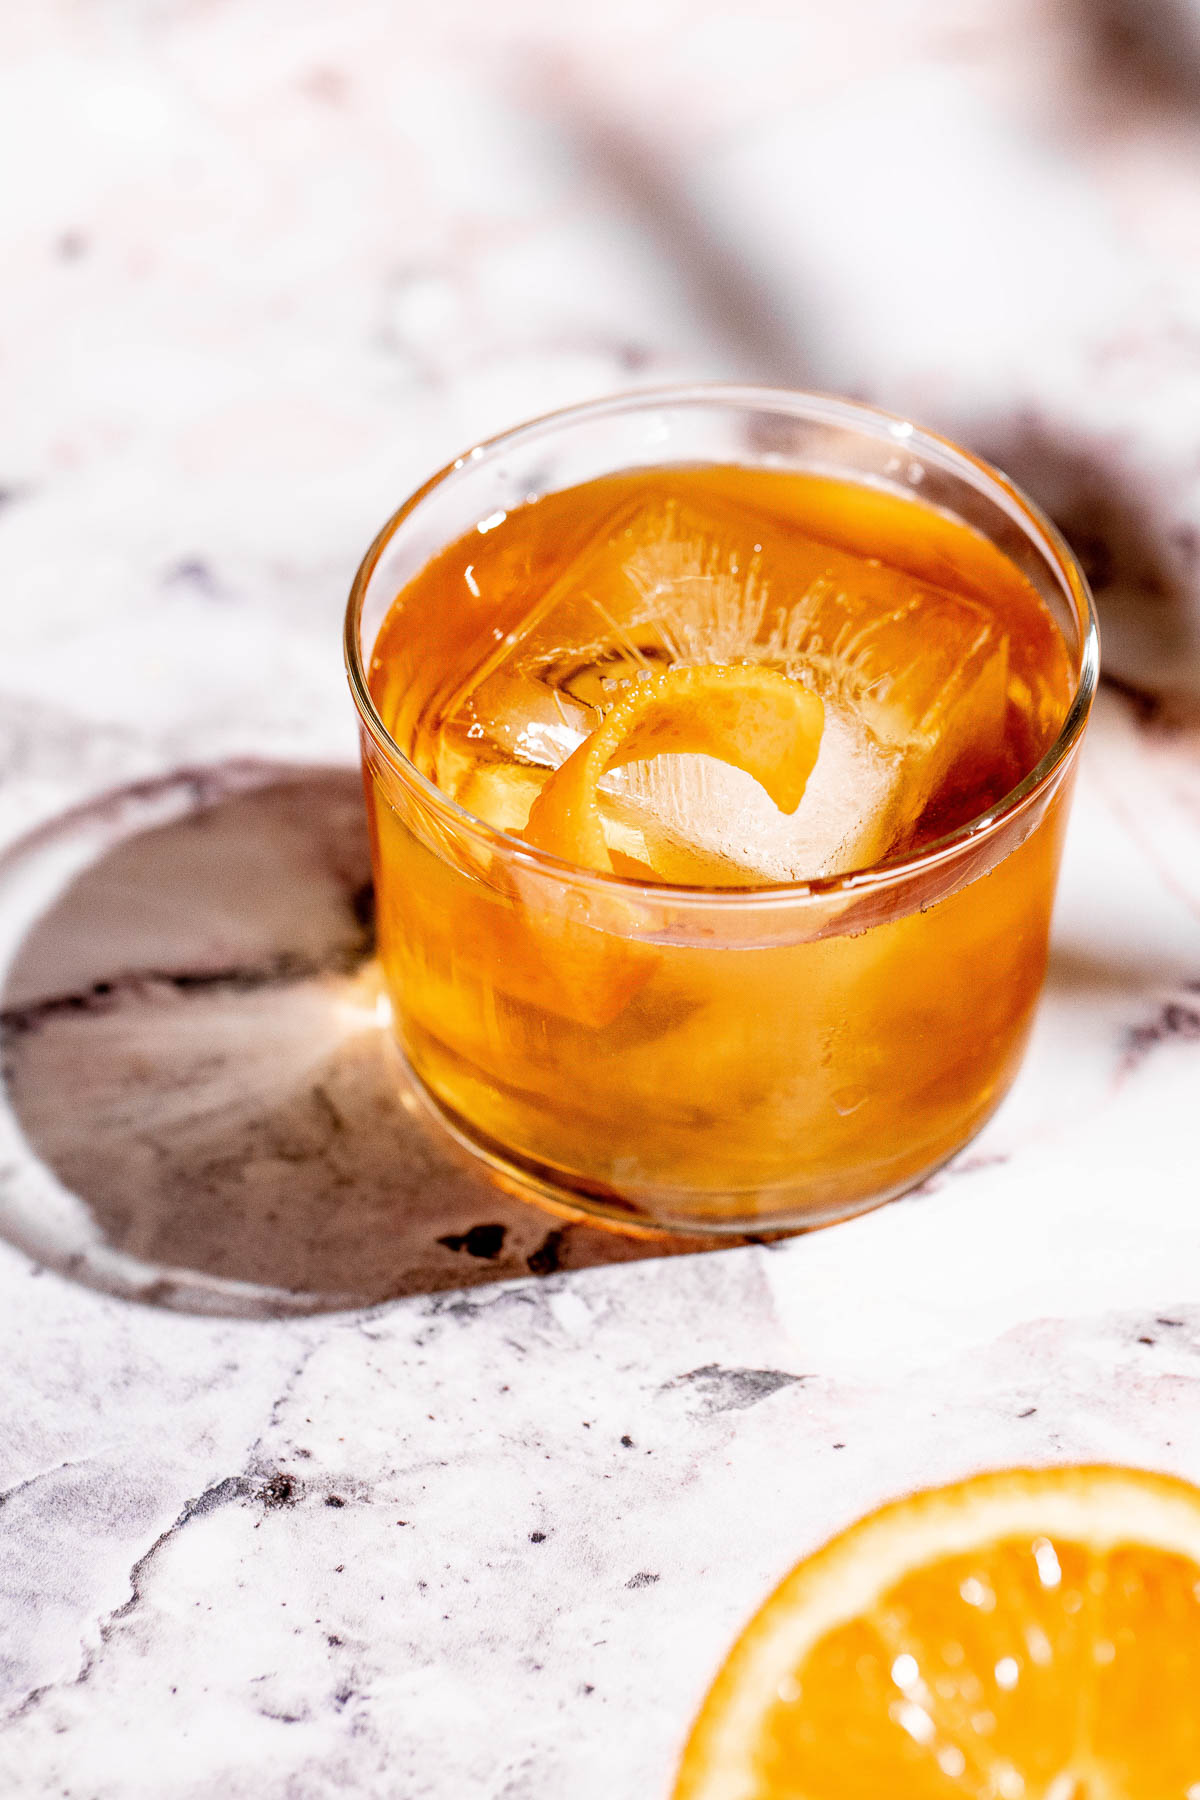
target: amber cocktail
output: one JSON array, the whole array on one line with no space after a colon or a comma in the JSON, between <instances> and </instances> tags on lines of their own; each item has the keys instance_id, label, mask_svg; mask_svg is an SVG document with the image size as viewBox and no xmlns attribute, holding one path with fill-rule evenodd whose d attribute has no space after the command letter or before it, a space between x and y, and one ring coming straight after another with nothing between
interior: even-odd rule
<instances>
[{"instance_id":1,"label":"amber cocktail","mask_svg":"<svg viewBox=\"0 0 1200 1800\"><path fill-rule=\"evenodd\" d=\"M556 415L481 447L435 478L383 530L357 577L348 618L347 653L361 720L381 956L402 1049L427 1096L462 1139L530 1196L635 1224L713 1231L777 1229L826 1221L900 1193L956 1151L993 1110L1015 1074L1042 979L1071 772L1096 679L1096 631L1083 578L1055 531L1002 477L942 440L868 408L811 396L715 388L631 396Z\"/></svg>"}]
</instances>

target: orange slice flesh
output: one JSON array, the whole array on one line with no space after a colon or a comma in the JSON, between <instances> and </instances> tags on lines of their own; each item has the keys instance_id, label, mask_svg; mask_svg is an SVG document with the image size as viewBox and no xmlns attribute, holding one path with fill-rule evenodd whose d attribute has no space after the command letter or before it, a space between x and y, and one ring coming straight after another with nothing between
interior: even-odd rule
<instances>
[{"instance_id":1,"label":"orange slice flesh","mask_svg":"<svg viewBox=\"0 0 1200 1800\"><path fill-rule=\"evenodd\" d=\"M858 1523L792 1572L747 1627L714 1683L692 1731L673 1792L677 1800L1200 1800L1200 1489L1143 1471L1093 1467L995 1473L897 1502Z\"/></svg>"},{"instance_id":2,"label":"orange slice flesh","mask_svg":"<svg viewBox=\"0 0 1200 1800\"><path fill-rule=\"evenodd\" d=\"M598 802L598 784L610 769L663 754L704 754L740 768L756 779L783 813L795 812L818 755L825 711L820 697L798 682L768 668L752 665L678 667L636 683L551 777L533 804L523 836L529 843L587 869L610 873L615 869L605 838Z\"/></svg>"}]
</instances>

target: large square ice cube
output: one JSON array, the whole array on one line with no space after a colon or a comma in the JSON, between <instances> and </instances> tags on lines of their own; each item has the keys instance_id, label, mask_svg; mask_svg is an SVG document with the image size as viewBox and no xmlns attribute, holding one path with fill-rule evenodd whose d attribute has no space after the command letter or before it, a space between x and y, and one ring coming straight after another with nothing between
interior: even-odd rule
<instances>
[{"instance_id":1,"label":"large square ice cube","mask_svg":"<svg viewBox=\"0 0 1200 1800\"><path fill-rule=\"evenodd\" d=\"M663 756L610 773L603 784L613 797L614 846L628 853L638 814L645 816L644 857L654 866L654 845L692 848L701 861L727 867L723 880L788 881L840 872L876 862L904 837L942 783L972 759L996 756L1003 739L1007 693L1006 639L987 608L730 502L687 500L664 485L650 498L621 506L459 689L444 716L438 777L468 805L504 812L491 822L519 830L545 770L556 768L598 723L623 686L652 670L684 664L764 662L819 690L828 709L820 755L797 813L785 818L751 777L705 757Z\"/></svg>"}]
</instances>

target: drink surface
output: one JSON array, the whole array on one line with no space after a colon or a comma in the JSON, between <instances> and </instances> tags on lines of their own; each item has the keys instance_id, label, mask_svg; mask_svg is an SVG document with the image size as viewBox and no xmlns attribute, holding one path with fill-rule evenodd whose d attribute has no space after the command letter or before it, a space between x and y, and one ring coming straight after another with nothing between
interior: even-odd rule
<instances>
[{"instance_id":1,"label":"drink surface","mask_svg":"<svg viewBox=\"0 0 1200 1800\"><path fill-rule=\"evenodd\" d=\"M993 544L921 502L829 478L727 467L626 472L541 498L482 522L428 565L398 598L376 642L369 679L383 722L420 771L475 816L519 836L551 775L636 685L669 668L757 664L804 684L825 705L819 755L797 810L785 815L750 773L707 755L655 755L608 770L600 785L600 814L613 870L644 879L703 887L762 886L840 874L917 850L992 808L1032 769L1057 736L1070 698L1072 672L1063 638L1036 591Z\"/></svg>"}]
</instances>

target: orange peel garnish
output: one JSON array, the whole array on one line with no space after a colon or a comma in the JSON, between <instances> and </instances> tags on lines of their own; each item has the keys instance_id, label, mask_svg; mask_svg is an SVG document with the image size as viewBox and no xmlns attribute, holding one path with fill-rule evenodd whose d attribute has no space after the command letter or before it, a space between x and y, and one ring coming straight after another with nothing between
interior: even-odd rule
<instances>
[{"instance_id":1,"label":"orange peel garnish","mask_svg":"<svg viewBox=\"0 0 1200 1800\"><path fill-rule=\"evenodd\" d=\"M681 667L638 681L556 771L536 798L523 834L528 843L586 869L613 874L615 864L606 843L599 806L598 785L609 770L664 754L703 754L739 768L756 779L783 813L795 813L817 759L824 722L824 706L819 696L799 682L769 668L748 664Z\"/></svg>"}]
</instances>

